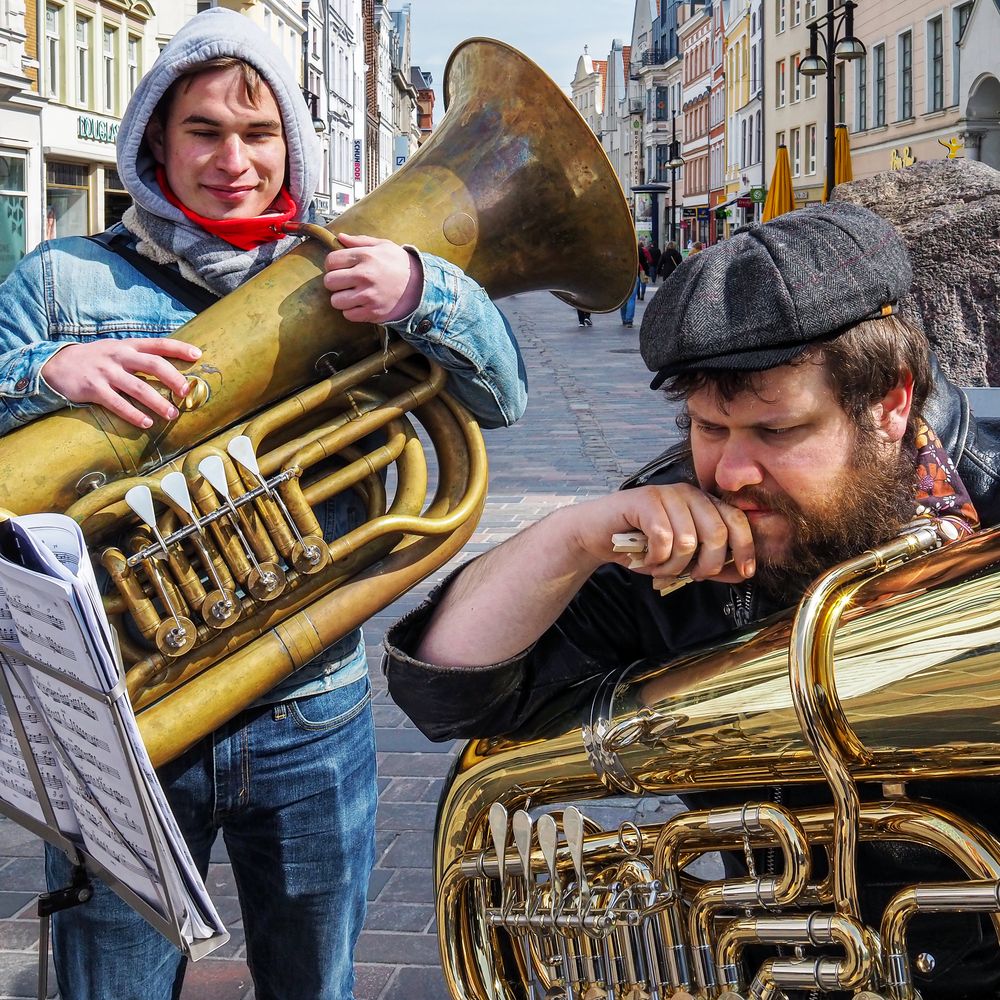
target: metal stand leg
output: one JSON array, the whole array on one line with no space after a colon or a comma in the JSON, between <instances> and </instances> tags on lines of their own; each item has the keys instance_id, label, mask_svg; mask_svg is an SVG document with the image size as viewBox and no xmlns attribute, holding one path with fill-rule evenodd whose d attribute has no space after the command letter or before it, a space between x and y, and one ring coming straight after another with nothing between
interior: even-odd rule
<instances>
[{"instance_id":1,"label":"metal stand leg","mask_svg":"<svg viewBox=\"0 0 1000 1000\"><path fill-rule=\"evenodd\" d=\"M37 902L38 914L40 922L38 987L38 1000L46 1000L48 981L48 965L49 931L51 914L86 902L94 895L89 875L83 865L78 865L73 868L72 880L69 886L55 891L40 894Z\"/></svg>"}]
</instances>

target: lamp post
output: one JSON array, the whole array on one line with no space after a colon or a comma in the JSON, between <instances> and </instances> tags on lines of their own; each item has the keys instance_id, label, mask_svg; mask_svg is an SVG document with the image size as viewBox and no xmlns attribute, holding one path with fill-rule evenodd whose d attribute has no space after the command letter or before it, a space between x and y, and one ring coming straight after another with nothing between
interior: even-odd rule
<instances>
[{"instance_id":1,"label":"lamp post","mask_svg":"<svg viewBox=\"0 0 1000 1000\"><path fill-rule=\"evenodd\" d=\"M866 55L866 47L854 34L854 8L858 5L852 0L845 0L840 9L835 9L835 0L827 0L827 12L809 25L810 37L809 53L799 64L799 75L812 77L825 75L827 88L826 161L825 193L828 200L835 184L835 61L853 61ZM825 56L818 53L818 44L822 38Z\"/></svg>"},{"instance_id":2,"label":"lamp post","mask_svg":"<svg viewBox=\"0 0 1000 1000\"><path fill-rule=\"evenodd\" d=\"M679 145L676 138L676 110L672 116L672 123L671 140L669 148L669 158L666 165L671 174L671 203L670 240L676 244L677 239L676 228L676 171L682 166L684 161L679 154Z\"/></svg>"}]
</instances>

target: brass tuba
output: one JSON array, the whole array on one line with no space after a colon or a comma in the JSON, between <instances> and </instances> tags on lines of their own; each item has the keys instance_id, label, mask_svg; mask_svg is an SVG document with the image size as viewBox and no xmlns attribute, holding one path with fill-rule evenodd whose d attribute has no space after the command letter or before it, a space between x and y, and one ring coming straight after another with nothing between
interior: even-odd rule
<instances>
[{"instance_id":1,"label":"brass tuba","mask_svg":"<svg viewBox=\"0 0 1000 1000\"><path fill-rule=\"evenodd\" d=\"M204 356L186 375L193 385L176 420L141 433L99 408L62 410L9 434L0 442L0 507L11 513L63 510L76 520L116 586L106 603L120 641L141 732L155 766L170 760L447 561L471 535L486 499L487 465L481 434L471 416L443 391L445 372L378 328L350 323L331 310L322 282L324 255L335 242L325 229L304 226L312 238L184 326L177 336L202 348ZM473 38L456 48L446 68L447 113L432 137L403 168L334 224L336 231L374 234L445 257L463 268L494 296L547 288L581 309L611 310L630 293L638 267L636 241L628 204L599 142L564 94L528 59L502 42ZM368 520L328 545L311 508L345 490L354 490L366 504ZM423 450L422 435L436 453L436 485Z\"/></svg>"},{"instance_id":2,"label":"brass tuba","mask_svg":"<svg viewBox=\"0 0 1000 1000\"><path fill-rule=\"evenodd\" d=\"M799 607L727 641L664 666L639 664L610 675L529 734L467 743L442 796L435 841L438 928L445 978L454 998L661 998L665 1000L780 1000L790 991L845 991L865 1000L917 1000L913 971L928 972L934 957L908 949L909 924L918 913L986 913L1000 932L1000 841L969 817L908 794L908 781L1000 775L1000 587L1000 528L941 547L952 535L946 522L925 522L815 580ZM860 912L856 857L859 841L901 841L931 847L963 873L953 881L911 885L898 892L874 921ZM590 800L633 803L644 797L708 791L737 804L678 813L657 823L629 818L609 831L585 815ZM692 862L720 849L747 856L747 877L704 878L690 872ZM793 809L770 795L769 785L825 783L829 805ZM775 955L747 970L747 949L763 944ZM753 851L773 850L774 870L756 870ZM883 792L875 801L860 801L859 781ZM812 868L817 848L829 856L828 874Z\"/></svg>"}]
</instances>

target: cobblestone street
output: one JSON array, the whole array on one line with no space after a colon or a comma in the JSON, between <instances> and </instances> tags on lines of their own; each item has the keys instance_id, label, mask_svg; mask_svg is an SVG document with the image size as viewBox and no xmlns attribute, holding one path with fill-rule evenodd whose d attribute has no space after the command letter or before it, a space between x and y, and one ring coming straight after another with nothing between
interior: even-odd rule
<instances>
[{"instance_id":1,"label":"cobblestone street","mask_svg":"<svg viewBox=\"0 0 1000 1000\"><path fill-rule=\"evenodd\" d=\"M634 329L623 328L617 312L593 316L593 328L579 329L574 310L544 292L514 296L501 304L519 338L528 371L530 388L528 415L513 428L486 432L491 471L487 508L465 556L491 547L558 506L609 490L677 437L672 412L661 396L647 389L649 377L638 353L639 322L644 304L639 302ZM358 1000L439 1000L446 996L438 956L430 865L436 802L457 746L432 744L422 737L388 698L379 668L381 635L387 625L418 602L447 567L376 617L366 629L374 694L380 794L376 867L370 882L368 920L356 954ZM37 997L38 927L34 899L43 886L41 841L0 818L0 999ZM229 943L211 956L189 967L181 1000L230 1000L253 997L232 876L220 841L209 876L209 889L233 937ZM55 996L54 976L50 976L49 996Z\"/></svg>"}]
</instances>

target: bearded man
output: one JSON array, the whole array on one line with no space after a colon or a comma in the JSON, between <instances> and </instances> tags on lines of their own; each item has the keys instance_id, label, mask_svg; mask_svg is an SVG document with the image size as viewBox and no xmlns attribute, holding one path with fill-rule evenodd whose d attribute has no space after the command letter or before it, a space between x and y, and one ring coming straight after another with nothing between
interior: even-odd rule
<instances>
[{"instance_id":1,"label":"bearded man","mask_svg":"<svg viewBox=\"0 0 1000 1000\"><path fill-rule=\"evenodd\" d=\"M895 304L908 292L912 274L903 242L891 226L864 208L830 203L747 228L677 267L648 307L641 329L642 358L656 375L652 384L680 403L687 441L637 475L618 493L560 509L462 569L386 636L389 691L398 704L431 738L482 737L511 733L572 686L645 658L666 663L682 651L717 641L796 602L817 573L895 535L902 526L921 515L950 518L959 534L974 531L979 518L966 486L936 432L938 421L989 516L995 520L997 460L976 451L976 423L960 416L959 392L939 376L922 332L896 315ZM981 963L970 956L986 941L978 916L941 919L930 945L914 931L913 949L934 952L945 975L917 977L923 997L997 996L1000 972L995 936ZM901 858L877 844L863 844L858 857L866 918L913 869L913 857ZM613 535L639 531L647 538L643 558L614 550ZM995 792L967 783L964 794L976 815ZM661 598L649 579L675 580L686 573L694 582ZM796 788L802 805L815 793Z\"/></svg>"}]
</instances>

